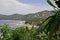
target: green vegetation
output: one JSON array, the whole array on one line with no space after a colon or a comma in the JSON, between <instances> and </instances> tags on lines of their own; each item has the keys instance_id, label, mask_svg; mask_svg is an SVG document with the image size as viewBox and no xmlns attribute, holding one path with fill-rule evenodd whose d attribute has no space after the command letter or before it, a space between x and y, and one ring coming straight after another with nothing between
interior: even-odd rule
<instances>
[{"instance_id":1,"label":"green vegetation","mask_svg":"<svg viewBox=\"0 0 60 40\"><path fill-rule=\"evenodd\" d=\"M32 19L27 19L25 23L28 24L40 26L43 21L43 19L37 18L30 18Z\"/></svg>"},{"instance_id":2,"label":"green vegetation","mask_svg":"<svg viewBox=\"0 0 60 40\"><path fill-rule=\"evenodd\" d=\"M40 30L37 29L39 28L31 27L33 28L25 27L20 27L15 29L11 29L8 24L3 24L5 25L0 25L0 40L49 40L49 36L51 35L48 35L48 33L44 31ZM50 40L56 40L56 35L55 34L51 36L52 39ZM57 34L57 38L58 36L57 40L60 40L60 34L58 30Z\"/></svg>"},{"instance_id":3,"label":"green vegetation","mask_svg":"<svg viewBox=\"0 0 60 40\"><path fill-rule=\"evenodd\" d=\"M53 11L49 11L45 10L47 11L38 12L31 14L24 15L18 14L8 15L4 15L0 14L0 20L23 20L24 21L30 19L37 18L41 18L42 19L43 18L44 19L54 14L54 12Z\"/></svg>"},{"instance_id":4,"label":"green vegetation","mask_svg":"<svg viewBox=\"0 0 60 40\"><path fill-rule=\"evenodd\" d=\"M59 5L57 7L52 4L50 0L47 0L48 4L50 4L54 9L55 10L55 14L47 18L45 21L42 23L41 28L40 30L44 31L48 35L48 40L53 40L54 39L54 40L60 40L60 10L59 10L60 3L58 1ZM54 0L56 3L58 0ZM59 0L60 1L60 0ZM56 10L57 9L57 10Z\"/></svg>"},{"instance_id":5,"label":"green vegetation","mask_svg":"<svg viewBox=\"0 0 60 40\"><path fill-rule=\"evenodd\" d=\"M3 24L5 25L0 25L0 34L1 32L0 40L38 40L37 35L36 37L37 29L37 28L32 27L31 29L27 27L22 27L14 29L14 30L10 28L7 24Z\"/></svg>"},{"instance_id":6,"label":"green vegetation","mask_svg":"<svg viewBox=\"0 0 60 40\"><path fill-rule=\"evenodd\" d=\"M0 25L0 40L60 40L60 10L56 9L58 10L55 9L55 14L51 16L50 16L45 20L43 20L39 18L34 18L26 20L26 24L27 23L35 25L38 25L39 24L40 26L40 21L44 21L41 23L41 26L38 28L37 28L33 26L32 28L26 27L20 27L15 29L11 29L8 24ZM52 4L50 0L47 0L47 2L54 8L58 8ZM54 0L56 4L57 1L58 0ZM60 4L56 5L59 7ZM35 15L34 17L36 17ZM29 17L30 17L30 16L29 15Z\"/></svg>"}]
</instances>

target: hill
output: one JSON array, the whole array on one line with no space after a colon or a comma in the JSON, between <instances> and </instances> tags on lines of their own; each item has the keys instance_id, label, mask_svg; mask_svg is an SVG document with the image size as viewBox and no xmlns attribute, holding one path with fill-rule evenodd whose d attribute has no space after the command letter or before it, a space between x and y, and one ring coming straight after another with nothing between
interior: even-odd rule
<instances>
[{"instance_id":1,"label":"hill","mask_svg":"<svg viewBox=\"0 0 60 40\"><path fill-rule=\"evenodd\" d=\"M54 11L50 11L44 10L46 11L38 12L31 14L24 15L18 14L8 15L4 15L0 14L0 20L23 20L35 18L40 18L44 19L48 17L49 16L53 15L54 13Z\"/></svg>"}]
</instances>

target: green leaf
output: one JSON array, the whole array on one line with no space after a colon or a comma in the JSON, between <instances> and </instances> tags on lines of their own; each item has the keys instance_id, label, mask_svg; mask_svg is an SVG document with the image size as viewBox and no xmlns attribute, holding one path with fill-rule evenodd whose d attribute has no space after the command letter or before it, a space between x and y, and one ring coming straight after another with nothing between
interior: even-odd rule
<instances>
[{"instance_id":1,"label":"green leaf","mask_svg":"<svg viewBox=\"0 0 60 40\"><path fill-rule=\"evenodd\" d=\"M54 0L55 2L59 0Z\"/></svg>"},{"instance_id":2,"label":"green leaf","mask_svg":"<svg viewBox=\"0 0 60 40\"><path fill-rule=\"evenodd\" d=\"M56 6L52 4L53 3L49 0L47 0L47 3L53 7L56 8ZM55 1L57 0L53 0Z\"/></svg>"}]
</instances>

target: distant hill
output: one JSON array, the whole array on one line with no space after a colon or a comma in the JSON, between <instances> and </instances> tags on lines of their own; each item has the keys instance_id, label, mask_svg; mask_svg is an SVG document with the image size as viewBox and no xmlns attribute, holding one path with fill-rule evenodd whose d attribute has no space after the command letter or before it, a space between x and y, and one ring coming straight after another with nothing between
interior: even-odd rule
<instances>
[{"instance_id":1,"label":"distant hill","mask_svg":"<svg viewBox=\"0 0 60 40\"><path fill-rule=\"evenodd\" d=\"M4 15L0 14L0 20L24 20L34 18L43 18L43 19L48 17L49 16L53 15L54 13L54 11L50 11L44 10L46 11L38 12L31 14L24 15L18 14L8 15Z\"/></svg>"},{"instance_id":2,"label":"distant hill","mask_svg":"<svg viewBox=\"0 0 60 40\"><path fill-rule=\"evenodd\" d=\"M29 18L43 18L44 19L54 14L54 11L49 11L45 10L45 11L34 13L36 14L30 14L26 15L28 19Z\"/></svg>"}]
</instances>

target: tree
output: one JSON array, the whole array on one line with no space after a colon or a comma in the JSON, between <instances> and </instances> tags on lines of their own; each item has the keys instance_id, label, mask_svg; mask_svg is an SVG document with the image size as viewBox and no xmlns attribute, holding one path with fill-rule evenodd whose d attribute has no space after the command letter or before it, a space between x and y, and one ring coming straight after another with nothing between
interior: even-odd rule
<instances>
[{"instance_id":1,"label":"tree","mask_svg":"<svg viewBox=\"0 0 60 40\"><path fill-rule=\"evenodd\" d=\"M42 23L42 25L41 25L40 30L43 30L48 35L49 38L48 38L48 40L52 40L52 36L54 35L55 37L54 38L55 38L55 40L57 40L57 36L59 33L60 32L59 28L60 29L60 10L58 10L58 8L60 8L60 0L58 1L58 0L54 0L54 2L56 3L57 7L55 5L52 4L52 2L50 0L47 0L47 3L50 5L54 8L54 10L56 10L55 12L55 14L47 18L46 20ZM57 10L56 9L57 9Z\"/></svg>"},{"instance_id":2,"label":"tree","mask_svg":"<svg viewBox=\"0 0 60 40\"><path fill-rule=\"evenodd\" d=\"M2 33L1 37L0 36L1 40L12 40L12 34L13 36L12 31L10 28L8 24L3 24L5 25L0 25L0 33ZM2 36L4 38L1 38Z\"/></svg>"}]
</instances>

